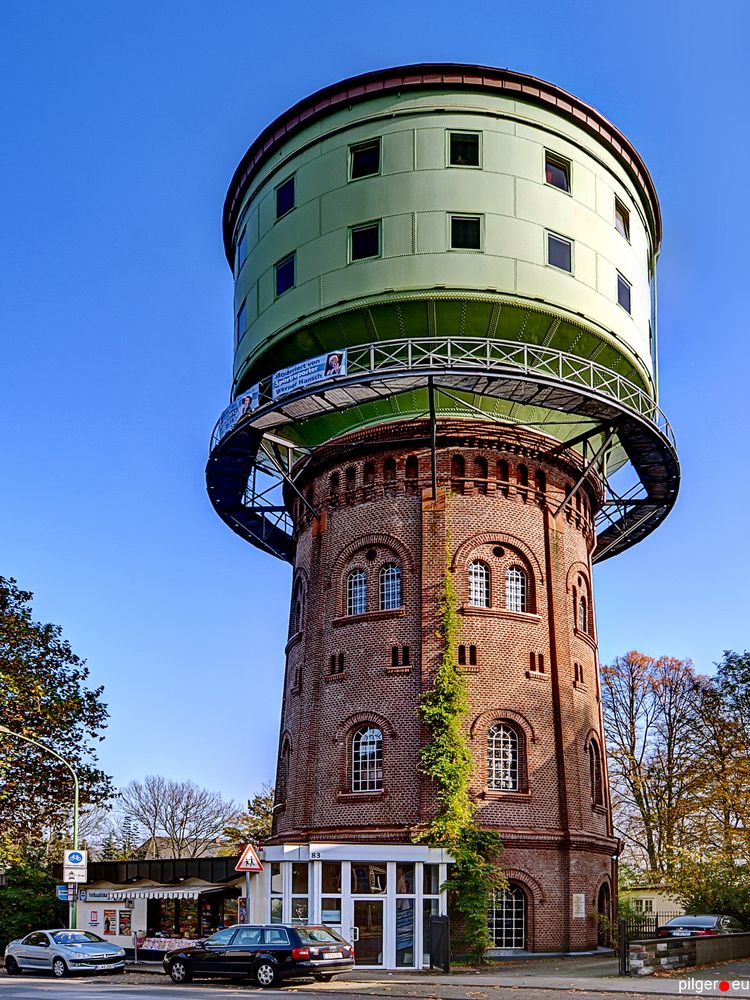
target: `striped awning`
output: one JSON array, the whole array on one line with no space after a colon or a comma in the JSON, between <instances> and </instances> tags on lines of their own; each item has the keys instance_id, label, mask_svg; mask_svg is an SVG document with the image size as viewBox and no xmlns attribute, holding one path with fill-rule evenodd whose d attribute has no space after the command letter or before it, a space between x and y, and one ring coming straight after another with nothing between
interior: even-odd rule
<instances>
[{"instance_id":1,"label":"striped awning","mask_svg":"<svg viewBox=\"0 0 750 1000\"><path fill-rule=\"evenodd\" d=\"M205 886L172 887L168 886L153 886L114 891L111 894L111 898L116 901L139 899L196 899L202 895L226 890L228 886L203 885Z\"/></svg>"}]
</instances>

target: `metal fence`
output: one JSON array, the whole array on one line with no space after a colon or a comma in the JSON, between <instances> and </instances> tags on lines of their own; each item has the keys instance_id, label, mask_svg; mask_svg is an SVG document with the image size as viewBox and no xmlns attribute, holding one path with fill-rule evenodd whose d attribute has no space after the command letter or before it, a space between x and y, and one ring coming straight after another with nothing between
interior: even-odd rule
<instances>
[{"instance_id":1,"label":"metal fence","mask_svg":"<svg viewBox=\"0 0 750 1000\"><path fill-rule=\"evenodd\" d=\"M619 931L618 937L619 973L626 976L629 972L629 946L631 941L643 940L657 937L659 928L672 918L683 915L682 912L661 912L657 913L645 913L627 918L620 918L618 923Z\"/></svg>"}]
</instances>

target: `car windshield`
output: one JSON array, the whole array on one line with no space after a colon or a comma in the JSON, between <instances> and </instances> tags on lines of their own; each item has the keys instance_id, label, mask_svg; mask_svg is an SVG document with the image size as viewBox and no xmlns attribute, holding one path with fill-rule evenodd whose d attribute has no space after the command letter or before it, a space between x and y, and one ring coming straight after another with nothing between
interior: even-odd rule
<instances>
[{"instance_id":1,"label":"car windshield","mask_svg":"<svg viewBox=\"0 0 750 1000\"><path fill-rule=\"evenodd\" d=\"M103 939L94 933L81 931L59 931L51 935L56 944L65 945L75 945L93 943L106 943Z\"/></svg>"},{"instance_id":2,"label":"car windshield","mask_svg":"<svg viewBox=\"0 0 750 1000\"><path fill-rule=\"evenodd\" d=\"M668 926L682 927L686 926L707 927L714 925L717 918L709 916L686 916L674 918L664 926Z\"/></svg>"},{"instance_id":3,"label":"car windshield","mask_svg":"<svg viewBox=\"0 0 750 1000\"><path fill-rule=\"evenodd\" d=\"M343 943L343 939L335 932L328 928L324 927L308 927L298 926L296 929L301 941L305 944L322 943Z\"/></svg>"}]
</instances>

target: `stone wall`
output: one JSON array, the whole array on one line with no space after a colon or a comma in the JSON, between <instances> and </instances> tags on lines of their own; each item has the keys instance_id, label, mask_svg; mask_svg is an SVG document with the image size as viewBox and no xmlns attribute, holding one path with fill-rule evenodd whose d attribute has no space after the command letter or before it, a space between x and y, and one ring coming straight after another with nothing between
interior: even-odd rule
<instances>
[{"instance_id":1,"label":"stone wall","mask_svg":"<svg viewBox=\"0 0 750 1000\"><path fill-rule=\"evenodd\" d=\"M630 942L630 973L634 976L650 975L656 972L689 967L709 965L734 959L750 956L750 933L698 937L655 939Z\"/></svg>"}]
</instances>

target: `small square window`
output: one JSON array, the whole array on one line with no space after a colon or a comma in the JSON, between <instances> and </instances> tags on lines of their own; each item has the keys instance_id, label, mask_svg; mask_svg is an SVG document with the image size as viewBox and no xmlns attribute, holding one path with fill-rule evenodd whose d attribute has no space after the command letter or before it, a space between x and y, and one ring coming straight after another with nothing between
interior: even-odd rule
<instances>
[{"instance_id":1,"label":"small square window","mask_svg":"<svg viewBox=\"0 0 750 1000\"><path fill-rule=\"evenodd\" d=\"M380 226L378 222L352 228L351 233L351 261L380 256Z\"/></svg>"},{"instance_id":2,"label":"small square window","mask_svg":"<svg viewBox=\"0 0 750 1000\"><path fill-rule=\"evenodd\" d=\"M278 219L292 210L295 206L295 178L293 175L275 189L276 197L276 218Z\"/></svg>"},{"instance_id":3,"label":"small square window","mask_svg":"<svg viewBox=\"0 0 750 1000\"><path fill-rule=\"evenodd\" d=\"M380 170L380 138L351 146L350 151L350 179L356 179L379 174Z\"/></svg>"},{"instance_id":4,"label":"small square window","mask_svg":"<svg viewBox=\"0 0 750 1000\"><path fill-rule=\"evenodd\" d=\"M456 216L450 216L450 243L451 249L464 249L477 250L481 249L481 219L477 216Z\"/></svg>"},{"instance_id":5,"label":"small square window","mask_svg":"<svg viewBox=\"0 0 750 1000\"><path fill-rule=\"evenodd\" d=\"M242 231L236 245L236 273L239 274L247 258L247 230L245 226Z\"/></svg>"},{"instance_id":6,"label":"small square window","mask_svg":"<svg viewBox=\"0 0 750 1000\"><path fill-rule=\"evenodd\" d=\"M572 242L564 238L548 233L547 236L547 261L549 265L563 270L568 272L572 272Z\"/></svg>"},{"instance_id":7,"label":"small square window","mask_svg":"<svg viewBox=\"0 0 750 1000\"><path fill-rule=\"evenodd\" d=\"M237 341L239 341L246 331L247 325L247 312L246 301L243 302L238 311L236 321L236 327Z\"/></svg>"},{"instance_id":8,"label":"small square window","mask_svg":"<svg viewBox=\"0 0 750 1000\"><path fill-rule=\"evenodd\" d=\"M618 271L617 278L617 297L619 305L631 314L631 285Z\"/></svg>"},{"instance_id":9,"label":"small square window","mask_svg":"<svg viewBox=\"0 0 750 1000\"><path fill-rule=\"evenodd\" d=\"M275 276L276 296L279 296L289 289L293 287L295 283L295 255L294 253L275 264Z\"/></svg>"},{"instance_id":10,"label":"small square window","mask_svg":"<svg viewBox=\"0 0 750 1000\"><path fill-rule=\"evenodd\" d=\"M545 180L547 184L554 186L566 192L570 193L570 162L562 158L548 152L545 155Z\"/></svg>"},{"instance_id":11,"label":"small square window","mask_svg":"<svg viewBox=\"0 0 750 1000\"><path fill-rule=\"evenodd\" d=\"M480 138L478 133L470 133L450 132L449 137L449 164L453 166L480 166Z\"/></svg>"},{"instance_id":12,"label":"small square window","mask_svg":"<svg viewBox=\"0 0 750 1000\"><path fill-rule=\"evenodd\" d=\"M615 228L629 241L630 239L630 215L629 211L617 197L615 197Z\"/></svg>"}]
</instances>

